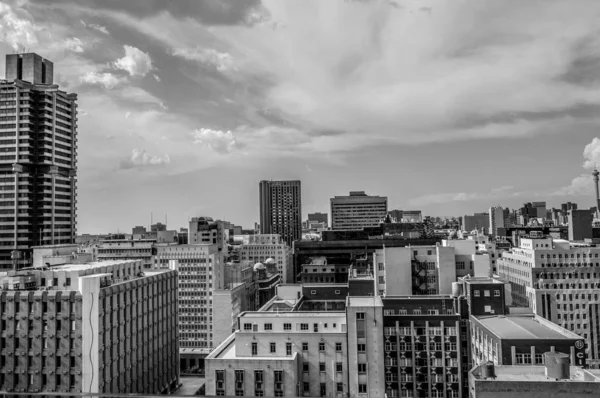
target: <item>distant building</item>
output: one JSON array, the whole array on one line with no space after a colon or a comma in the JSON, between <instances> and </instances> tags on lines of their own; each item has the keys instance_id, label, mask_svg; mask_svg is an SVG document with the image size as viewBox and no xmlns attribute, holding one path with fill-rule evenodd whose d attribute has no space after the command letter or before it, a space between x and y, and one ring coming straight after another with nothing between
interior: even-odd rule
<instances>
[{"instance_id":1,"label":"distant building","mask_svg":"<svg viewBox=\"0 0 600 398\"><path fill-rule=\"evenodd\" d=\"M600 386L600 376L597 371L569 365L569 355L557 352L543 354L549 358L546 365L537 365L495 366L491 364L482 364L470 370L468 374L470 398L511 398L518 397L587 398L596 396Z\"/></svg>"},{"instance_id":2,"label":"distant building","mask_svg":"<svg viewBox=\"0 0 600 398\"><path fill-rule=\"evenodd\" d=\"M134 235L134 239L136 235L143 235L147 233L147 229L143 226L136 226L132 228L132 235Z\"/></svg>"},{"instance_id":3,"label":"distant building","mask_svg":"<svg viewBox=\"0 0 600 398\"><path fill-rule=\"evenodd\" d=\"M481 231L488 232L490 228L490 215L487 213L475 213L472 215L465 215L463 218L463 230L469 232L476 230Z\"/></svg>"},{"instance_id":4,"label":"distant building","mask_svg":"<svg viewBox=\"0 0 600 398\"><path fill-rule=\"evenodd\" d=\"M359 230L366 227L377 227L385 218L387 214L387 197L371 196L367 195L364 191L350 192L349 196L336 196L330 199L331 206L332 230Z\"/></svg>"},{"instance_id":5,"label":"distant building","mask_svg":"<svg viewBox=\"0 0 600 398\"><path fill-rule=\"evenodd\" d=\"M0 142L0 179L2 183L2 200L0 206L2 229L0 240L0 269L22 268L30 264L33 246L75 243L77 210L77 94L63 92L53 80L53 63L34 53L6 54L5 80L0 80L0 130L3 138Z\"/></svg>"},{"instance_id":6,"label":"distant building","mask_svg":"<svg viewBox=\"0 0 600 398\"><path fill-rule=\"evenodd\" d=\"M145 269L149 269L153 267L154 263L154 251L153 247L156 242L156 239L140 239L136 240L126 239L107 239L99 242L98 253L98 260L140 260Z\"/></svg>"},{"instance_id":7,"label":"distant building","mask_svg":"<svg viewBox=\"0 0 600 398\"><path fill-rule=\"evenodd\" d=\"M403 215L403 211L401 210L399 210L395 209L397 210L392 210L388 211L388 215L396 222L402 222Z\"/></svg>"},{"instance_id":8,"label":"distant building","mask_svg":"<svg viewBox=\"0 0 600 398\"><path fill-rule=\"evenodd\" d=\"M326 213L322 213L316 212L318 213L309 213L308 216L308 220L310 224L310 222L323 223L325 228L329 227L328 226L328 214Z\"/></svg>"},{"instance_id":9,"label":"distant building","mask_svg":"<svg viewBox=\"0 0 600 398\"><path fill-rule=\"evenodd\" d=\"M497 235L497 229L507 227L510 225L510 212L508 208L505 209L500 206L491 207L489 211L489 234L495 236Z\"/></svg>"},{"instance_id":10,"label":"distant building","mask_svg":"<svg viewBox=\"0 0 600 398\"><path fill-rule=\"evenodd\" d=\"M152 224L151 227L151 232L166 231L167 229L167 228L166 224L163 224L159 222L155 223L157 224Z\"/></svg>"},{"instance_id":11,"label":"distant building","mask_svg":"<svg viewBox=\"0 0 600 398\"><path fill-rule=\"evenodd\" d=\"M296 180L294 181L261 181L259 184L260 230L260 234L279 234L282 238L290 247L294 241L301 239L302 233L301 181Z\"/></svg>"},{"instance_id":12,"label":"distant building","mask_svg":"<svg viewBox=\"0 0 600 398\"><path fill-rule=\"evenodd\" d=\"M256 235L242 235L242 243L238 249L239 261L253 263L264 263L268 261L273 260L280 275L283 281L288 282L293 282L292 265L292 256L291 249L281 238L278 234L260 234Z\"/></svg>"},{"instance_id":13,"label":"distant building","mask_svg":"<svg viewBox=\"0 0 600 398\"><path fill-rule=\"evenodd\" d=\"M188 238L188 244L192 245L199 244L216 244L220 251L226 248L229 241L229 230L227 222L218 220L214 221L211 217L192 217L189 223Z\"/></svg>"},{"instance_id":14,"label":"distant building","mask_svg":"<svg viewBox=\"0 0 600 398\"><path fill-rule=\"evenodd\" d=\"M581 241L592 238L592 213L587 210L570 210L568 213L568 221L569 241Z\"/></svg>"},{"instance_id":15,"label":"distant building","mask_svg":"<svg viewBox=\"0 0 600 398\"><path fill-rule=\"evenodd\" d=\"M415 223L422 222L423 220L422 212L419 210L403 210L402 213L401 222Z\"/></svg>"},{"instance_id":16,"label":"distant building","mask_svg":"<svg viewBox=\"0 0 600 398\"><path fill-rule=\"evenodd\" d=\"M2 323L2 357L1 390L6 393L46 393L62 395L76 395L80 393L113 394L167 394L179 387L179 374L177 328L178 305L176 272L168 270L150 271L143 268L140 261L136 261L72 262L66 257L67 264L12 272L0 277L3 292L1 302L4 313Z\"/></svg>"}]
</instances>

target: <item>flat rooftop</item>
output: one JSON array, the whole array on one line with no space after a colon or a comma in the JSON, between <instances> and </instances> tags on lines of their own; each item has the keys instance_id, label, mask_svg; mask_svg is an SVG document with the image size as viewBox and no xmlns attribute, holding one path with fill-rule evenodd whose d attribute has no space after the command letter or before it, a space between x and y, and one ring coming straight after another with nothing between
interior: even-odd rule
<instances>
[{"instance_id":1,"label":"flat rooftop","mask_svg":"<svg viewBox=\"0 0 600 398\"><path fill-rule=\"evenodd\" d=\"M366 307L370 306L379 307L383 307L383 303L380 297L370 296L365 296L361 297L355 296L347 296L347 307Z\"/></svg>"},{"instance_id":2,"label":"flat rooftop","mask_svg":"<svg viewBox=\"0 0 600 398\"><path fill-rule=\"evenodd\" d=\"M474 284L487 284L491 283L502 284L506 284L507 282L498 279L486 277L473 277L469 278L460 278L463 280L467 283Z\"/></svg>"},{"instance_id":3,"label":"flat rooftop","mask_svg":"<svg viewBox=\"0 0 600 398\"><path fill-rule=\"evenodd\" d=\"M295 318L293 317L302 318L322 318L341 317L346 318L346 314L345 311L324 311L322 312L286 312L278 313L278 316L284 317ZM261 311L259 312L245 312L240 314L240 318L257 318L272 317L274 313L270 312Z\"/></svg>"},{"instance_id":4,"label":"flat rooftop","mask_svg":"<svg viewBox=\"0 0 600 398\"><path fill-rule=\"evenodd\" d=\"M473 317L491 332L502 339L538 339L542 340L547 339L582 339L579 336L565 329L560 332L553 327L559 328L558 324L550 326L545 324L536 317L529 315L516 315L500 316L485 316Z\"/></svg>"},{"instance_id":5,"label":"flat rooftop","mask_svg":"<svg viewBox=\"0 0 600 398\"><path fill-rule=\"evenodd\" d=\"M516 381L547 382L551 383L562 382L587 382L600 383L600 378L597 372L591 372L575 366L570 366L570 379L557 380L555 379L550 379L546 377L546 366L523 366L507 365L505 366L495 366L495 372L496 378L488 381ZM471 371L476 379L482 382L487 381L487 379L482 378L477 367Z\"/></svg>"},{"instance_id":6,"label":"flat rooftop","mask_svg":"<svg viewBox=\"0 0 600 398\"><path fill-rule=\"evenodd\" d=\"M136 262L138 260L107 260L105 261L99 261L83 263L75 263L53 266L48 267L48 270L55 271L65 271L69 272L76 271L82 271L86 270L91 269L123 264L127 263L131 264ZM143 272L147 273L145 269Z\"/></svg>"}]
</instances>

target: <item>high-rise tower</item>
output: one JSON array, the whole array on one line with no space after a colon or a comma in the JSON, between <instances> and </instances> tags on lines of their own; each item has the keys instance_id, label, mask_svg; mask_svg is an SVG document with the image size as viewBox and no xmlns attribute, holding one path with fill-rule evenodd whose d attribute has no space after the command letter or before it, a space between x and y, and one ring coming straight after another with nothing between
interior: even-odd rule
<instances>
[{"instance_id":1,"label":"high-rise tower","mask_svg":"<svg viewBox=\"0 0 600 398\"><path fill-rule=\"evenodd\" d=\"M0 268L21 267L29 264L32 246L75 243L76 229L77 96L60 90L53 82L53 63L36 54L6 54L6 80L0 80Z\"/></svg>"},{"instance_id":2,"label":"high-rise tower","mask_svg":"<svg viewBox=\"0 0 600 398\"><path fill-rule=\"evenodd\" d=\"M293 181L261 181L259 185L260 219L260 234L279 234L286 243L291 247L293 241L301 239L302 226L301 197L301 183L298 179Z\"/></svg>"},{"instance_id":3,"label":"high-rise tower","mask_svg":"<svg viewBox=\"0 0 600 398\"><path fill-rule=\"evenodd\" d=\"M595 166L593 173L592 172L595 187L596 197L596 218L600 218L600 198L599 183L599 179L600 173Z\"/></svg>"}]
</instances>

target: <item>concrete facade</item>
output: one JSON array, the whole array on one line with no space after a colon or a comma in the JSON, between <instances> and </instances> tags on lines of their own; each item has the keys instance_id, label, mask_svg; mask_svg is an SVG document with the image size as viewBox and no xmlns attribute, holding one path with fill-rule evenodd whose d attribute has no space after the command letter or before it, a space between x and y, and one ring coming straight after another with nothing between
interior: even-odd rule
<instances>
[{"instance_id":1,"label":"concrete facade","mask_svg":"<svg viewBox=\"0 0 600 398\"><path fill-rule=\"evenodd\" d=\"M240 261L246 261L254 264L259 262L264 264L270 258L274 260L278 271L283 281L293 280L292 269L292 255L290 247L286 244L278 234L259 234L257 235L245 235L243 238L243 244L239 246L238 252Z\"/></svg>"},{"instance_id":2,"label":"concrete facade","mask_svg":"<svg viewBox=\"0 0 600 398\"><path fill-rule=\"evenodd\" d=\"M0 120L0 133L3 139L0 143L0 186L2 193L0 204L0 269L21 268L30 265L33 246L75 243L76 236L77 172L77 95L61 91L58 86L53 84L53 64L36 54L6 54L6 80L0 80L0 106L2 113ZM41 111L44 117L37 118Z\"/></svg>"},{"instance_id":3,"label":"concrete facade","mask_svg":"<svg viewBox=\"0 0 600 398\"><path fill-rule=\"evenodd\" d=\"M109 262L74 264L10 273L0 280L3 286L0 302L2 309L2 345L0 377L1 390L5 392L108 393L141 393L152 394L168 392L177 387L179 379L177 321L177 274L171 271L144 272L140 261Z\"/></svg>"},{"instance_id":4,"label":"concrete facade","mask_svg":"<svg viewBox=\"0 0 600 398\"><path fill-rule=\"evenodd\" d=\"M99 261L114 260L140 260L142 263L144 268L147 269L153 268L155 263L153 247L156 242L156 239L141 239L137 240L123 239L109 239L101 241L98 248L97 257Z\"/></svg>"},{"instance_id":5,"label":"concrete facade","mask_svg":"<svg viewBox=\"0 0 600 398\"><path fill-rule=\"evenodd\" d=\"M301 239L302 231L301 181L297 180L291 181L266 181L259 182L259 197L260 229L260 234L279 234L285 243L291 247L293 242Z\"/></svg>"},{"instance_id":6,"label":"concrete facade","mask_svg":"<svg viewBox=\"0 0 600 398\"><path fill-rule=\"evenodd\" d=\"M330 199L331 211L331 228L334 230L359 230L366 227L377 227L385 218L387 214L387 197L370 196L361 191L352 192L347 196L336 196Z\"/></svg>"}]
</instances>

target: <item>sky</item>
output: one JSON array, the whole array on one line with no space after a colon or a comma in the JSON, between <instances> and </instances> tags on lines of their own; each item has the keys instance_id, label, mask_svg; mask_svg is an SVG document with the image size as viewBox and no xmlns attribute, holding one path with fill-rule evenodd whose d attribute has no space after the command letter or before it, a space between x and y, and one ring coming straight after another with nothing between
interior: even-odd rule
<instances>
[{"instance_id":1,"label":"sky","mask_svg":"<svg viewBox=\"0 0 600 398\"><path fill-rule=\"evenodd\" d=\"M600 156L600 3L596 0L532 0L524 1L348 0L4 0L0 5L0 56L17 52L35 52L54 62L55 82L65 91L79 94L78 233L128 231L134 226L168 219L168 228L186 227L190 216L210 216L250 228L258 218L258 181L301 179L303 216L310 212L329 212L329 198L356 190L387 197L389 209L421 210L432 216L457 216L485 211L495 204L515 208L527 201L546 201L549 208L571 200L583 208L595 205L591 172ZM0 61L0 76L4 75L4 61Z\"/></svg>"}]
</instances>

